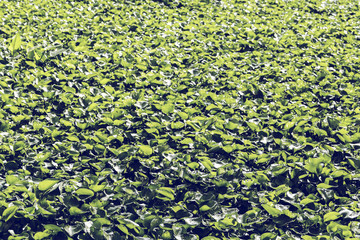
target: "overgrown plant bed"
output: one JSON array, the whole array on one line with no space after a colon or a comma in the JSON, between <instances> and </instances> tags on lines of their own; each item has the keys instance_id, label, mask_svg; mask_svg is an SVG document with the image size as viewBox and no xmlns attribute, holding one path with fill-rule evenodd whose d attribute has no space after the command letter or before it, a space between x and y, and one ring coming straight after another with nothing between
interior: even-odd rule
<instances>
[{"instance_id":1,"label":"overgrown plant bed","mask_svg":"<svg viewBox=\"0 0 360 240\"><path fill-rule=\"evenodd\" d=\"M254 1L224 0L143 1L101 0L74 1L28 0L21 1L1 0L0 8L0 239L97 239L178 239L204 240L229 239L360 239L360 155L360 82L359 67L360 12L358 0L299 0L295 1L269 0Z\"/></svg>"}]
</instances>

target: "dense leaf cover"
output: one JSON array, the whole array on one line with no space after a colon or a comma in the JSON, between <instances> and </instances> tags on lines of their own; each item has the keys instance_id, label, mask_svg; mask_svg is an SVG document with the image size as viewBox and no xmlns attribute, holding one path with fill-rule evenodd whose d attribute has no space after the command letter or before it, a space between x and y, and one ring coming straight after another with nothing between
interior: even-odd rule
<instances>
[{"instance_id":1,"label":"dense leaf cover","mask_svg":"<svg viewBox=\"0 0 360 240\"><path fill-rule=\"evenodd\" d=\"M27 0L21 1L1 0L0 8L0 239L294 239L360 239L360 154L360 84L359 65L360 12L358 0L266 0L252 1L230 0L182 0L144 1L96 0L74 1Z\"/></svg>"}]
</instances>

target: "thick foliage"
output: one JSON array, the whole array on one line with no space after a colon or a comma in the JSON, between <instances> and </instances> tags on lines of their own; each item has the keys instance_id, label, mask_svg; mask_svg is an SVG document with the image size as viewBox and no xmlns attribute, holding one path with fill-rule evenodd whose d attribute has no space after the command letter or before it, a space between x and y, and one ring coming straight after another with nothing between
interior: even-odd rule
<instances>
[{"instance_id":1,"label":"thick foliage","mask_svg":"<svg viewBox=\"0 0 360 240\"><path fill-rule=\"evenodd\" d=\"M212 1L111 1L103 0L69 1L31 0L19 1L1 0L0 8L0 239L287 239L360 239L359 170L360 166L359 47L360 10L357 1L344 0L332 1L285 0L243 1L236 0Z\"/></svg>"}]
</instances>

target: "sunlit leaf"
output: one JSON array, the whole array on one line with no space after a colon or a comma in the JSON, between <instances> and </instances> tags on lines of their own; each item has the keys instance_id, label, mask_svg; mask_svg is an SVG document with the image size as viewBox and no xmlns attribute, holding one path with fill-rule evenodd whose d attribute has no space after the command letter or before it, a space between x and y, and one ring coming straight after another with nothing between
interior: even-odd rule
<instances>
[{"instance_id":1,"label":"sunlit leaf","mask_svg":"<svg viewBox=\"0 0 360 240\"><path fill-rule=\"evenodd\" d=\"M57 183L60 181L58 180L46 179L42 181L38 184L38 189L41 191L45 191L50 189L52 187Z\"/></svg>"},{"instance_id":2,"label":"sunlit leaf","mask_svg":"<svg viewBox=\"0 0 360 240\"><path fill-rule=\"evenodd\" d=\"M20 50L21 44L21 39L20 34L18 31L15 36L13 38L9 47L9 51L10 50L12 54L18 50L19 48Z\"/></svg>"},{"instance_id":3,"label":"sunlit leaf","mask_svg":"<svg viewBox=\"0 0 360 240\"><path fill-rule=\"evenodd\" d=\"M16 213L18 209L18 207L13 205L14 206L11 206L5 209L3 213L2 212L2 217L1 219L6 222L10 220Z\"/></svg>"},{"instance_id":4,"label":"sunlit leaf","mask_svg":"<svg viewBox=\"0 0 360 240\"><path fill-rule=\"evenodd\" d=\"M152 148L150 146L146 145L141 145L139 148L140 155L141 154L145 156L148 156L152 154L153 152Z\"/></svg>"},{"instance_id":5,"label":"sunlit leaf","mask_svg":"<svg viewBox=\"0 0 360 240\"><path fill-rule=\"evenodd\" d=\"M325 214L323 218L324 218L324 222L332 221L338 219L341 215L340 213L336 212L329 212Z\"/></svg>"},{"instance_id":6,"label":"sunlit leaf","mask_svg":"<svg viewBox=\"0 0 360 240\"><path fill-rule=\"evenodd\" d=\"M78 215L85 214L85 211L82 210L76 207L71 207L69 210L70 215Z\"/></svg>"}]
</instances>

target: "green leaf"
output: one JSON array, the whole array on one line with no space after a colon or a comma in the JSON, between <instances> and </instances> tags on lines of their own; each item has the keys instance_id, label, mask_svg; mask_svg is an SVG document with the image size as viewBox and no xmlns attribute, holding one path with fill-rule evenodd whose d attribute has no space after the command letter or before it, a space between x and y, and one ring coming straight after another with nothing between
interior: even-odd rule
<instances>
[{"instance_id":1,"label":"green leaf","mask_svg":"<svg viewBox=\"0 0 360 240\"><path fill-rule=\"evenodd\" d=\"M166 200L173 200L175 199L174 194L174 190L170 188L166 187L161 187L161 188L157 190L157 194L158 193L163 196L167 198L165 199L161 198L161 199Z\"/></svg>"},{"instance_id":2,"label":"green leaf","mask_svg":"<svg viewBox=\"0 0 360 240\"><path fill-rule=\"evenodd\" d=\"M208 236L201 239L202 240L222 240L220 238L214 237L212 236Z\"/></svg>"},{"instance_id":3,"label":"green leaf","mask_svg":"<svg viewBox=\"0 0 360 240\"><path fill-rule=\"evenodd\" d=\"M49 232L45 231L43 232L37 232L34 236L34 240L39 240L44 239L50 236L51 234Z\"/></svg>"},{"instance_id":4,"label":"green leaf","mask_svg":"<svg viewBox=\"0 0 360 240\"><path fill-rule=\"evenodd\" d=\"M302 236L303 240L313 240L317 239L317 238L309 236L310 235L306 235Z\"/></svg>"},{"instance_id":5,"label":"green leaf","mask_svg":"<svg viewBox=\"0 0 360 240\"><path fill-rule=\"evenodd\" d=\"M127 235L129 235L129 232L127 227L123 225L118 225L117 227L124 233Z\"/></svg>"},{"instance_id":6,"label":"green leaf","mask_svg":"<svg viewBox=\"0 0 360 240\"><path fill-rule=\"evenodd\" d=\"M152 219L150 223L150 229L148 230L153 231L153 229L157 227L162 223L162 219L158 217L157 217L153 219Z\"/></svg>"},{"instance_id":7,"label":"green leaf","mask_svg":"<svg viewBox=\"0 0 360 240\"><path fill-rule=\"evenodd\" d=\"M327 121L329 125L331 128L331 129L335 130L339 125L340 121L334 118L327 117Z\"/></svg>"},{"instance_id":8,"label":"green leaf","mask_svg":"<svg viewBox=\"0 0 360 240\"><path fill-rule=\"evenodd\" d=\"M247 124L252 131L258 131L259 129L259 127L256 123L252 122L247 122Z\"/></svg>"},{"instance_id":9,"label":"green leaf","mask_svg":"<svg viewBox=\"0 0 360 240\"><path fill-rule=\"evenodd\" d=\"M111 221L105 218L94 218L96 219L92 219L94 220L94 224L101 225L99 226L107 225L111 225Z\"/></svg>"},{"instance_id":10,"label":"green leaf","mask_svg":"<svg viewBox=\"0 0 360 240\"><path fill-rule=\"evenodd\" d=\"M217 179L219 180L215 180L211 181L216 185L214 186L221 187L226 187L230 184L229 183L227 180L223 179Z\"/></svg>"},{"instance_id":11,"label":"green leaf","mask_svg":"<svg viewBox=\"0 0 360 240\"><path fill-rule=\"evenodd\" d=\"M187 144L185 145L192 144L193 144L193 140L190 138L186 138L180 141L181 144Z\"/></svg>"},{"instance_id":12,"label":"green leaf","mask_svg":"<svg viewBox=\"0 0 360 240\"><path fill-rule=\"evenodd\" d=\"M87 111L91 112L92 111L98 108L98 104L97 103L93 103L88 107Z\"/></svg>"},{"instance_id":13,"label":"green leaf","mask_svg":"<svg viewBox=\"0 0 360 240\"><path fill-rule=\"evenodd\" d=\"M228 226L236 226L237 224L236 220L233 218L226 217L226 219L225 217L222 221L221 219L221 222Z\"/></svg>"},{"instance_id":14,"label":"green leaf","mask_svg":"<svg viewBox=\"0 0 360 240\"><path fill-rule=\"evenodd\" d=\"M340 216L341 218L341 214L337 212L328 212L330 213L326 213L323 218L324 218L324 222L333 221L339 218Z\"/></svg>"},{"instance_id":15,"label":"green leaf","mask_svg":"<svg viewBox=\"0 0 360 240\"><path fill-rule=\"evenodd\" d=\"M38 184L38 189L41 191L45 191L49 189L55 185L55 184L59 182L59 180L45 179L47 180L44 180Z\"/></svg>"},{"instance_id":16,"label":"green leaf","mask_svg":"<svg viewBox=\"0 0 360 240\"><path fill-rule=\"evenodd\" d=\"M152 148L150 146L146 145L141 145L139 148L139 153L142 155L146 156L150 156L153 152Z\"/></svg>"},{"instance_id":17,"label":"green leaf","mask_svg":"<svg viewBox=\"0 0 360 240\"><path fill-rule=\"evenodd\" d=\"M255 162L257 163L255 164L261 164L266 163L270 160L267 158L261 158Z\"/></svg>"},{"instance_id":18,"label":"green leaf","mask_svg":"<svg viewBox=\"0 0 360 240\"><path fill-rule=\"evenodd\" d=\"M271 216L276 217L280 216L282 213L282 211L271 206L267 204L263 204L261 205Z\"/></svg>"},{"instance_id":19,"label":"green leaf","mask_svg":"<svg viewBox=\"0 0 360 240\"><path fill-rule=\"evenodd\" d=\"M295 123L296 122L287 122L284 127L284 130L288 130L293 127L294 127Z\"/></svg>"},{"instance_id":20,"label":"green leaf","mask_svg":"<svg viewBox=\"0 0 360 240\"><path fill-rule=\"evenodd\" d=\"M161 111L165 114L168 114L173 112L175 108L173 104L169 103L166 104L161 107Z\"/></svg>"},{"instance_id":21,"label":"green leaf","mask_svg":"<svg viewBox=\"0 0 360 240\"><path fill-rule=\"evenodd\" d=\"M199 210L203 212L207 211L211 209L209 206L205 205L203 205Z\"/></svg>"},{"instance_id":22,"label":"green leaf","mask_svg":"<svg viewBox=\"0 0 360 240\"><path fill-rule=\"evenodd\" d=\"M17 177L13 175L7 175L6 178L6 182L10 185L14 185L20 181L21 180Z\"/></svg>"},{"instance_id":23,"label":"green leaf","mask_svg":"<svg viewBox=\"0 0 360 240\"><path fill-rule=\"evenodd\" d=\"M180 119L186 120L190 117L189 116L187 113L183 112L177 112L177 114L182 118Z\"/></svg>"},{"instance_id":24,"label":"green leaf","mask_svg":"<svg viewBox=\"0 0 360 240\"><path fill-rule=\"evenodd\" d=\"M234 130L238 128L238 124L236 124L230 121L231 122L229 122L223 126L225 127L225 128L229 130Z\"/></svg>"},{"instance_id":25,"label":"green leaf","mask_svg":"<svg viewBox=\"0 0 360 240\"><path fill-rule=\"evenodd\" d=\"M17 141L14 145L14 151L19 151L25 148L26 145L24 141Z\"/></svg>"},{"instance_id":26,"label":"green leaf","mask_svg":"<svg viewBox=\"0 0 360 240\"><path fill-rule=\"evenodd\" d=\"M20 34L18 31L17 34L14 36L12 41L9 47L10 52L13 54L21 47L21 41Z\"/></svg>"},{"instance_id":27,"label":"green leaf","mask_svg":"<svg viewBox=\"0 0 360 240\"><path fill-rule=\"evenodd\" d=\"M211 171L213 166L212 162L208 159L203 159L202 161L201 159L201 164L209 171Z\"/></svg>"},{"instance_id":28,"label":"green leaf","mask_svg":"<svg viewBox=\"0 0 360 240\"><path fill-rule=\"evenodd\" d=\"M162 239L166 240L170 240L173 239L171 233L168 231L164 231L166 232L163 232L162 236L161 234Z\"/></svg>"},{"instance_id":29,"label":"green leaf","mask_svg":"<svg viewBox=\"0 0 360 240\"><path fill-rule=\"evenodd\" d=\"M71 127L72 125L72 123L71 122L64 119L60 119L60 123L67 127Z\"/></svg>"},{"instance_id":30,"label":"green leaf","mask_svg":"<svg viewBox=\"0 0 360 240\"><path fill-rule=\"evenodd\" d=\"M331 176L334 178L336 178L348 176L350 175L349 173L343 170L335 170L332 174L331 172Z\"/></svg>"},{"instance_id":31,"label":"green leaf","mask_svg":"<svg viewBox=\"0 0 360 240\"><path fill-rule=\"evenodd\" d=\"M189 163L186 165L192 169L195 169L199 167L199 163L195 162L190 162L192 163Z\"/></svg>"},{"instance_id":32,"label":"green leaf","mask_svg":"<svg viewBox=\"0 0 360 240\"><path fill-rule=\"evenodd\" d=\"M9 235L8 240L28 240L29 238L29 236L24 234L26 236L10 236Z\"/></svg>"},{"instance_id":33,"label":"green leaf","mask_svg":"<svg viewBox=\"0 0 360 240\"><path fill-rule=\"evenodd\" d=\"M16 206L11 206L7 208L6 208L3 213L2 216L2 220L6 222L10 220L16 213L18 209L18 207Z\"/></svg>"},{"instance_id":34,"label":"green leaf","mask_svg":"<svg viewBox=\"0 0 360 240\"><path fill-rule=\"evenodd\" d=\"M62 228L53 224L47 224L43 226L45 227L44 228L47 230L50 230L51 231L55 234L62 231Z\"/></svg>"},{"instance_id":35,"label":"green leaf","mask_svg":"<svg viewBox=\"0 0 360 240\"><path fill-rule=\"evenodd\" d=\"M321 183L317 185L317 188L321 188L326 189L333 188L334 186L328 184L322 183Z\"/></svg>"},{"instance_id":36,"label":"green leaf","mask_svg":"<svg viewBox=\"0 0 360 240\"><path fill-rule=\"evenodd\" d=\"M87 196L91 197L94 196L94 192L92 190L84 188L80 188L78 189L74 192L78 195Z\"/></svg>"},{"instance_id":37,"label":"green leaf","mask_svg":"<svg viewBox=\"0 0 360 240\"><path fill-rule=\"evenodd\" d=\"M307 204L315 202L313 199L306 198L300 201L301 206L302 205L307 205Z\"/></svg>"},{"instance_id":38,"label":"green leaf","mask_svg":"<svg viewBox=\"0 0 360 240\"><path fill-rule=\"evenodd\" d=\"M233 150L232 146L228 145L224 146L222 148L225 152L229 153L233 152Z\"/></svg>"},{"instance_id":39,"label":"green leaf","mask_svg":"<svg viewBox=\"0 0 360 240\"><path fill-rule=\"evenodd\" d=\"M185 123L179 122L172 122L171 124L171 128L174 129L179 129L183 128L184 124Z\"/></svg>"},{"instance_id":40,"label":"green leaf","mask_svg":"<svg viewBox=\"0 0 360 240\"><path fill-rule=\"evenodd\" d=\"M47 153L40 153L36 155L35 160L40 161L38 162L42 162L48 159L51 155L51 153L49 152L45 152Z\"/></svg>"},{"instance_id":41,"label":"green leaf","mask_svg":"<svg viewBox=\"0 0 360 240\"><path fill-rule=\"evenodd\" d=\"M76 207L71 207L69 210L70 215L74 216L72 215L78 215L85 214L86 212Z\"/></svg>"},{"instance_id":42,"label":"green leaf","mask_svg":"<svg viewBox=\"0 0 360 240\"><path fill-rule=\"evenodd\" d=\"M268 232L266 233L264 233L262 234L260 239L262 240L266 240L275 239L276 238L276 234Z\"/></svg>"},{"instance_id":43,"label":"green leaf","mask_svg":"<svg viewBox=\"0 0 360 240\"><path fill-rule=\"evenodd\" d=\"M219 107L213 104L211 104L207 106L206 109L208 111L212 111L210 110L214 109L218 110L219 108Z\"/></svg>"},{"instance_id":44,"label":"green leaf","mask_svg":"<svg viewBox=\"0 0 360 240\"><path fill-rule=\"evenodd\" d=\"M356 169L360 169L360 159L356 158L349 157L348 159L347 157L347 159L351 166L355 168Z\"/></svg>"},{"instance_id":45,"label":"green leaf","mask_svg":"<svg viewBox=\"0 0 360 240\"><path fill-rule=\"evenodd\" d=\"M320 174L322 169L321 162L322 164L322 159L320 158L310 158L305 165L305 170L306 168L309 172L317 174Z\"/></svg>"},{"instance_id":46,"label":"green leaf","mask_svg":"<svg viewBox=\"0 0 360 240\"><path fill-rule=\"evenodd\" d=\"M77 136L71 135L66 137L68 138L67 139L74 142L80 142L79 138Z\"/></svg>"},{"instance_id":47,"label":"green leaf","mask_svg":"<svg viewBox=\"0 0 360 240\"><path fill-rule=\"evenodd\" d=\"M89 188L95 192L98 192L103 190L103 188L104 190L106 186L104 185L91 185Z\"/></svg>"},{"instance_id":48,"label":"green leaf","mask_svg":"<svg viewBox=\"0 0 360 240\"><path fill-rule=\"evenodd\" d=\"M38 67L37 66L35 62L31 61L25 61L26 64L34 68Z\"/></svg>"}]
</instances>

